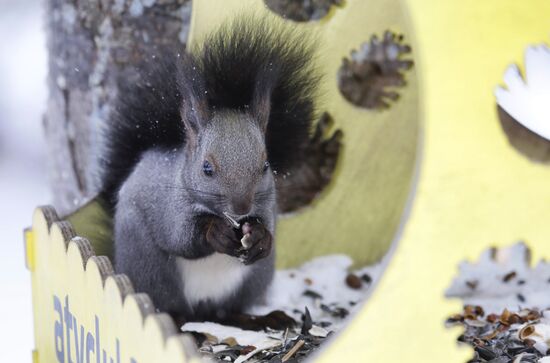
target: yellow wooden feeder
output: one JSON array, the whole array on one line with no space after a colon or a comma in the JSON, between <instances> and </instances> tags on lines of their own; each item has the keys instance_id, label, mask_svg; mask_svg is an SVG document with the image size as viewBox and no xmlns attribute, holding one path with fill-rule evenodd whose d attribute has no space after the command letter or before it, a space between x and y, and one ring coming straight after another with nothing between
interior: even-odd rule
<instances>
[{"instance_id":1,"label":"yellow wooden feeder","mask_svg":"<svg viewBox=\"0 0 550 363\"><path fill-rule=\"evenodd\" d=\"M357 266L376 261L389 252L392 256L384 275L367 302L346 329L330 340L312 360L323 362L463 362L471 352L456 347L457 332L443 328L444 318L460 309L457 303L444 301L443 294L461 260L474 257L490 244L507 244L521 238L529 241L536 255L550 256L550 225L547 221L550 211L550 167L528 161L511 147L498 122L493 91L508 63L519 62L527 44L546 42L550 29L550 2L539 0L524 2L512 0L461 1L411 0L347 0L318 22L290 24L318 34L320 41L319 66L323 73L323 107L334 116L336 126L344 130L344 148L334 182L314 205L295 216L280 220L278 231L278 266L294 266L315 256L341 252L352 256ZM34 215L32 228L26 232L27 267L31 270L35 328L34 362L187 362L200 360L167 315L157 312L146 294L135 294L127 277L114 274L108 258L94 255L102 246L93 246L84 238L94 225L82 219L73 218L76 233L68 222L60 222L51 208L38 208ZM344 100L337 87L336 76L342 60L374 34L380 35L387 29L403 34L413 50L414 68L406 73L407 86L399 90L401 98L387 111L367 111ZM224 20L246 11L278 17L264 8L262 0L200 0L193 3L191 44Z\"/></svg>"}]
</instances>

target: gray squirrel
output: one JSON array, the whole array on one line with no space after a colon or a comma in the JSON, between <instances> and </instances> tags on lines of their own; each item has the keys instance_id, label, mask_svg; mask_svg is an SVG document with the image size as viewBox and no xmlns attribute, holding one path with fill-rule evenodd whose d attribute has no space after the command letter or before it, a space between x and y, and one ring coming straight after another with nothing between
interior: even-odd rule
<instances>
[{"instance_id":1,"label":"gray squirrel","mask_svg":"<svg viewBox=\"0 0 550 363\"><path fill-rule=\"evenodd\" d=\"M148 293L158 309L187 320L222 320L262 299L274 275L276 221L278 213L292 211L309 203L328 184L339 153L341 132L336 130L330 138L323 137L331 119L325 114L312 134L313 122L319 117L314 104L320 78L313 64L314 52L311 40L287 26L246 17L226 23L203 39L201 46L184 53L163 49L137 67L140 80L121 79L116 104L104 133L106 152L102 159L101 194L113 214L115 271L129 275L136 291Z\"/></svg>"}]
</instances>

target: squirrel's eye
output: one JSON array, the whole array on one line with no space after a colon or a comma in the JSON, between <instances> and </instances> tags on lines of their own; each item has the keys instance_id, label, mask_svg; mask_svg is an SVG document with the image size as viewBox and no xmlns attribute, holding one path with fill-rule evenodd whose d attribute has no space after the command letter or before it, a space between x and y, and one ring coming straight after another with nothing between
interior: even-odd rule
<instances>
[{"instance_id":1,"label":"squirrel's eye","mask_svg":"<svg viewBox=\"0 0 550 363\"><path fill-rule=\"evenodd\" d=\"M213 174L213 169L211 164L206 159L203 163L203 171L206 176L212 176Z\"/></svg>"},{"instance_id":2,"label":"squirrel's eye","mask_svg":"<svg viewBox=\"0 0 550 363\"><path fill-rule=\"evenodd\" d=\"M266 172L268 169L270 165L268 161L265 161L264 164L263 168L263 172Z\"/></svg>"}]
</instances>

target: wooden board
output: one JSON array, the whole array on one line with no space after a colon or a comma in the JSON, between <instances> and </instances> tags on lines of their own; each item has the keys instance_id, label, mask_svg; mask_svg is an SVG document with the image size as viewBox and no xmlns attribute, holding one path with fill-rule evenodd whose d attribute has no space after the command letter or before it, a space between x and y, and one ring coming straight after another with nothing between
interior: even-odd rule
<instances>
[{"instance_id":1,"label":"wooden board","mask_svg":"<svg viewBox=\"0 0 550 363\"><path fill-rule=\"evenodd\" d=\"M96 256L87 240L76 237L70 223L58 221L55 211L47 206L36 210L32 228L26 232L26 245L27 266L31 272L33 301L35 349L32 360L36 363L59 362L104 362L125 363L168 362L181 363L199 361L193 352L193 345L188 339L177 333L176 326L168 315L156 312L148 295L134 293L131 282L125 275L114 274L110 261L105 256Z\"/></svg>"}]
</instances>

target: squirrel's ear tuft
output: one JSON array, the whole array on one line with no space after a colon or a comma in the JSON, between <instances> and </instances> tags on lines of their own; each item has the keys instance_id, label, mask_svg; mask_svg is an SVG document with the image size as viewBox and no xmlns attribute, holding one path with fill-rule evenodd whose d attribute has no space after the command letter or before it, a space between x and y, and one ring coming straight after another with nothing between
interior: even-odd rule
<instances>
[{"instance_id":1,"label":"squirrel's ear tuft","mask_svg":"<svg viewBox=\"0 0 550 363\"><path fill-rule=\"evenodd\" d=\"M271 111L271 99L274 89L277 84L279 71L277 66L273 62L269 62L267 68L259 71L254 88L251 108L254 117L257 121L263 132L266 132L267 126Z\"/></svg>"},{"instance_id":2,"label":"squirrel's ear tuft","mask_svg":"<svg viewBox=\"0 0 550 363\"><path fill-rule=\"evenodd\" d=\"M184 58L179 70L179 77L178 86L182 98L180 112L181 118L185 128L185 133L188 144L195 144L199 133L209 122L210 116L206 94L206 89L203 78L197 62L189 55Z\"/></svg>"}]
</instances>

